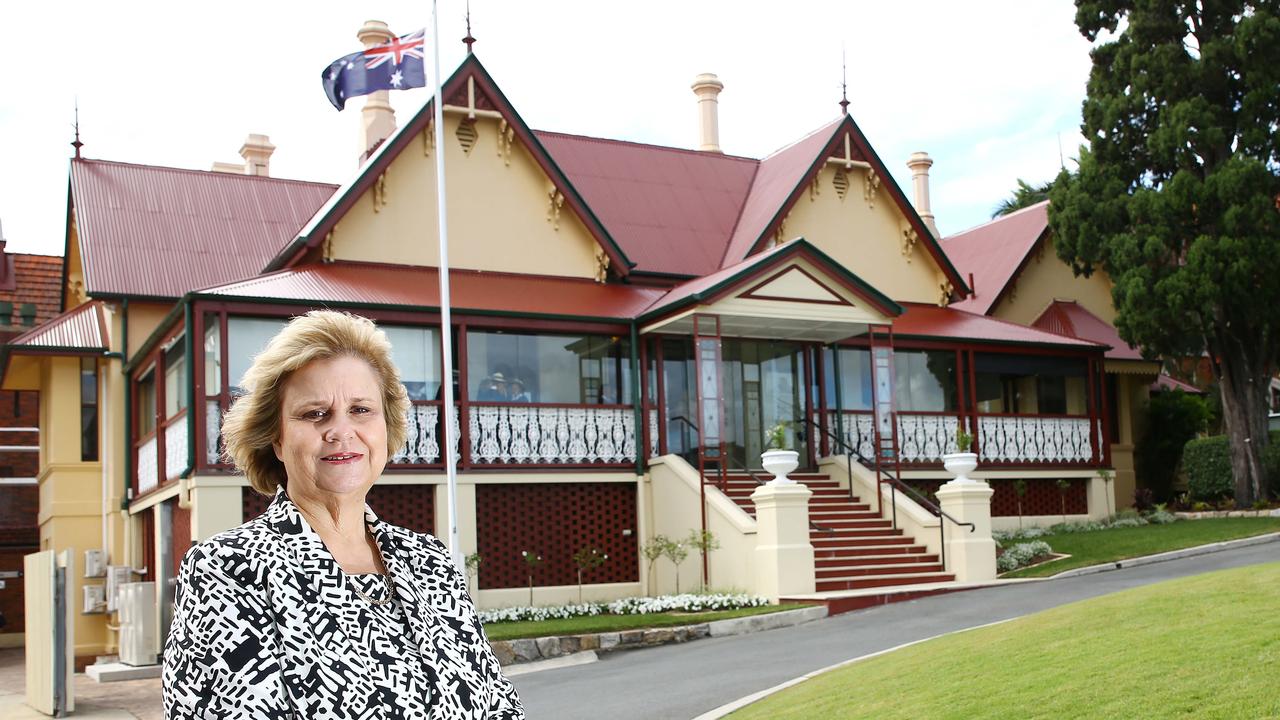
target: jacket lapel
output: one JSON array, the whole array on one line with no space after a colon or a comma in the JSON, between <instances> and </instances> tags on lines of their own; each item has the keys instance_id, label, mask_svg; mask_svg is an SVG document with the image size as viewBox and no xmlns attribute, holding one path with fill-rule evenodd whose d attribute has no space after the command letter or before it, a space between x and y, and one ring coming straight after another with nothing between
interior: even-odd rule
<instances>
[{"instance_id":1,"label":"jacket lapel","mask_svg":"<svg viewBox=\"0 0 1280 720\"><path fill-rule=\"evenodd\" d=\"M295 704L306 717L327 717L334 707L344 707L345 717L366 718L378 716L372 702L375 690L361 659L363 655L343 628L333 609L349 601L345 594L326 585L324 575L335 571L337 565L325 562L326 550L281 488L265 514L267 522L280 536L282 554L270 566L268 580L277 621L281 629L283 671Z\"/></svg>"}]
</instances>

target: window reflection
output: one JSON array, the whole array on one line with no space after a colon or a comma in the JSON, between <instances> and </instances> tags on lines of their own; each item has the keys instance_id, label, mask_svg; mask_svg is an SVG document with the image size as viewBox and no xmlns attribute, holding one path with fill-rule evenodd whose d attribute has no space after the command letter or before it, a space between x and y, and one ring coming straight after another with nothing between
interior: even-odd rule
<instances>
[{"instance_id":1,"label":"window reflection","mask_svg":"<svg viewBox=\"0 0 1280 720\"><path fill-rule=\"evenodd\" d=\"M468 331L467 336L468 391L470 399L479 402L603 404L630 404L630 353L628 340L615 336L589 335L538 335L500 332Z\"/></svg>"}]
</instances>

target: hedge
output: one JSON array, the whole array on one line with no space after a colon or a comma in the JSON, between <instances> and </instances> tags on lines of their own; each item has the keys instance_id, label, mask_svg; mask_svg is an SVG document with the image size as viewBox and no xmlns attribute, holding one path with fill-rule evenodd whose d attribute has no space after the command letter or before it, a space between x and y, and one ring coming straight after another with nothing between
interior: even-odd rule
<instances>
[{"instance_id":1,"label":"hedge","mask_svg":"<svg viewBox=\"0 0 1280 720\"><path fill-rule=\"evenodd\" d=\"M1211 501L1234 496L1234 485L1231 464L1229 441L1226 435L1222 435L1188 441L1184 447L1182 459L1183 468L1187 475L1189 492L1192 500ZM1279 490L1280 478L1280 431L1270 432L1270 442L1263 454L1263 462L1270 486L1274 492Z\"/></svg>"}]
</instances>

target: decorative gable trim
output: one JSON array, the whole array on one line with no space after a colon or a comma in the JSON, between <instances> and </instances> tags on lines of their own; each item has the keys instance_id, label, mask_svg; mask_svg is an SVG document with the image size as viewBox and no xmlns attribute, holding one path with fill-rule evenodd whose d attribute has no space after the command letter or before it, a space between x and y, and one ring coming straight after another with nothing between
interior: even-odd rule
<instances>
[{"instance_id":1,"label":"decorative gable trim","mask_svg":"<svg viewBox=\"0 0 1280 720\"><path fill-rule=\"evenodd\" d=\"M827 287L804 268L794 264L742 293L738 297L752 299L833 305L852 305L847 300ZM801 296L807 292L809 297Z\"/></svg>"}]
</instances>

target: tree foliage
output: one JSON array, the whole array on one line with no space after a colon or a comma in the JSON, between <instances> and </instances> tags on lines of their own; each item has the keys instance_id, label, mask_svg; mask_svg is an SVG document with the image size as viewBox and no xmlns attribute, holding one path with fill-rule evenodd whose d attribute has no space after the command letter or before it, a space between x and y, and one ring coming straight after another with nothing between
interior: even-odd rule
<instances>
[{"instance_id":1,"label":"tree foliage","mask_svg":"<svg viewBox=\"0 0 1280 720\"><path fill-rule=\"evenodd\" d=\"M1060 256L1086 275L1101 267L1112 278L1117 329L1125 340L1165 356L1210 354L1233 452L1236 503L1246 505L1267 493L1260 453L1267 442L1265 390L1280 350L1280 40L1280 6L1277 2L1140 0L1077 0L1077 26L1094 47L1081 129L1089 145L1081 149L1077 174L1061 173L1051 191L1050 221Z\"/></svg>"},{"instance_id":2,"label":"tree foliage","mask_svg":"<svg viewBox=\"0 0 1280 720\"><path fill-rule=\"evenodd\" d=\"M991 219L996 219L1047 200L1049 192L1053 185L1052 181L1034 186L1019 178L1017 182L1017 187L1009 197L999 203L992 212Z\"/></svg>"}]
</instances>

